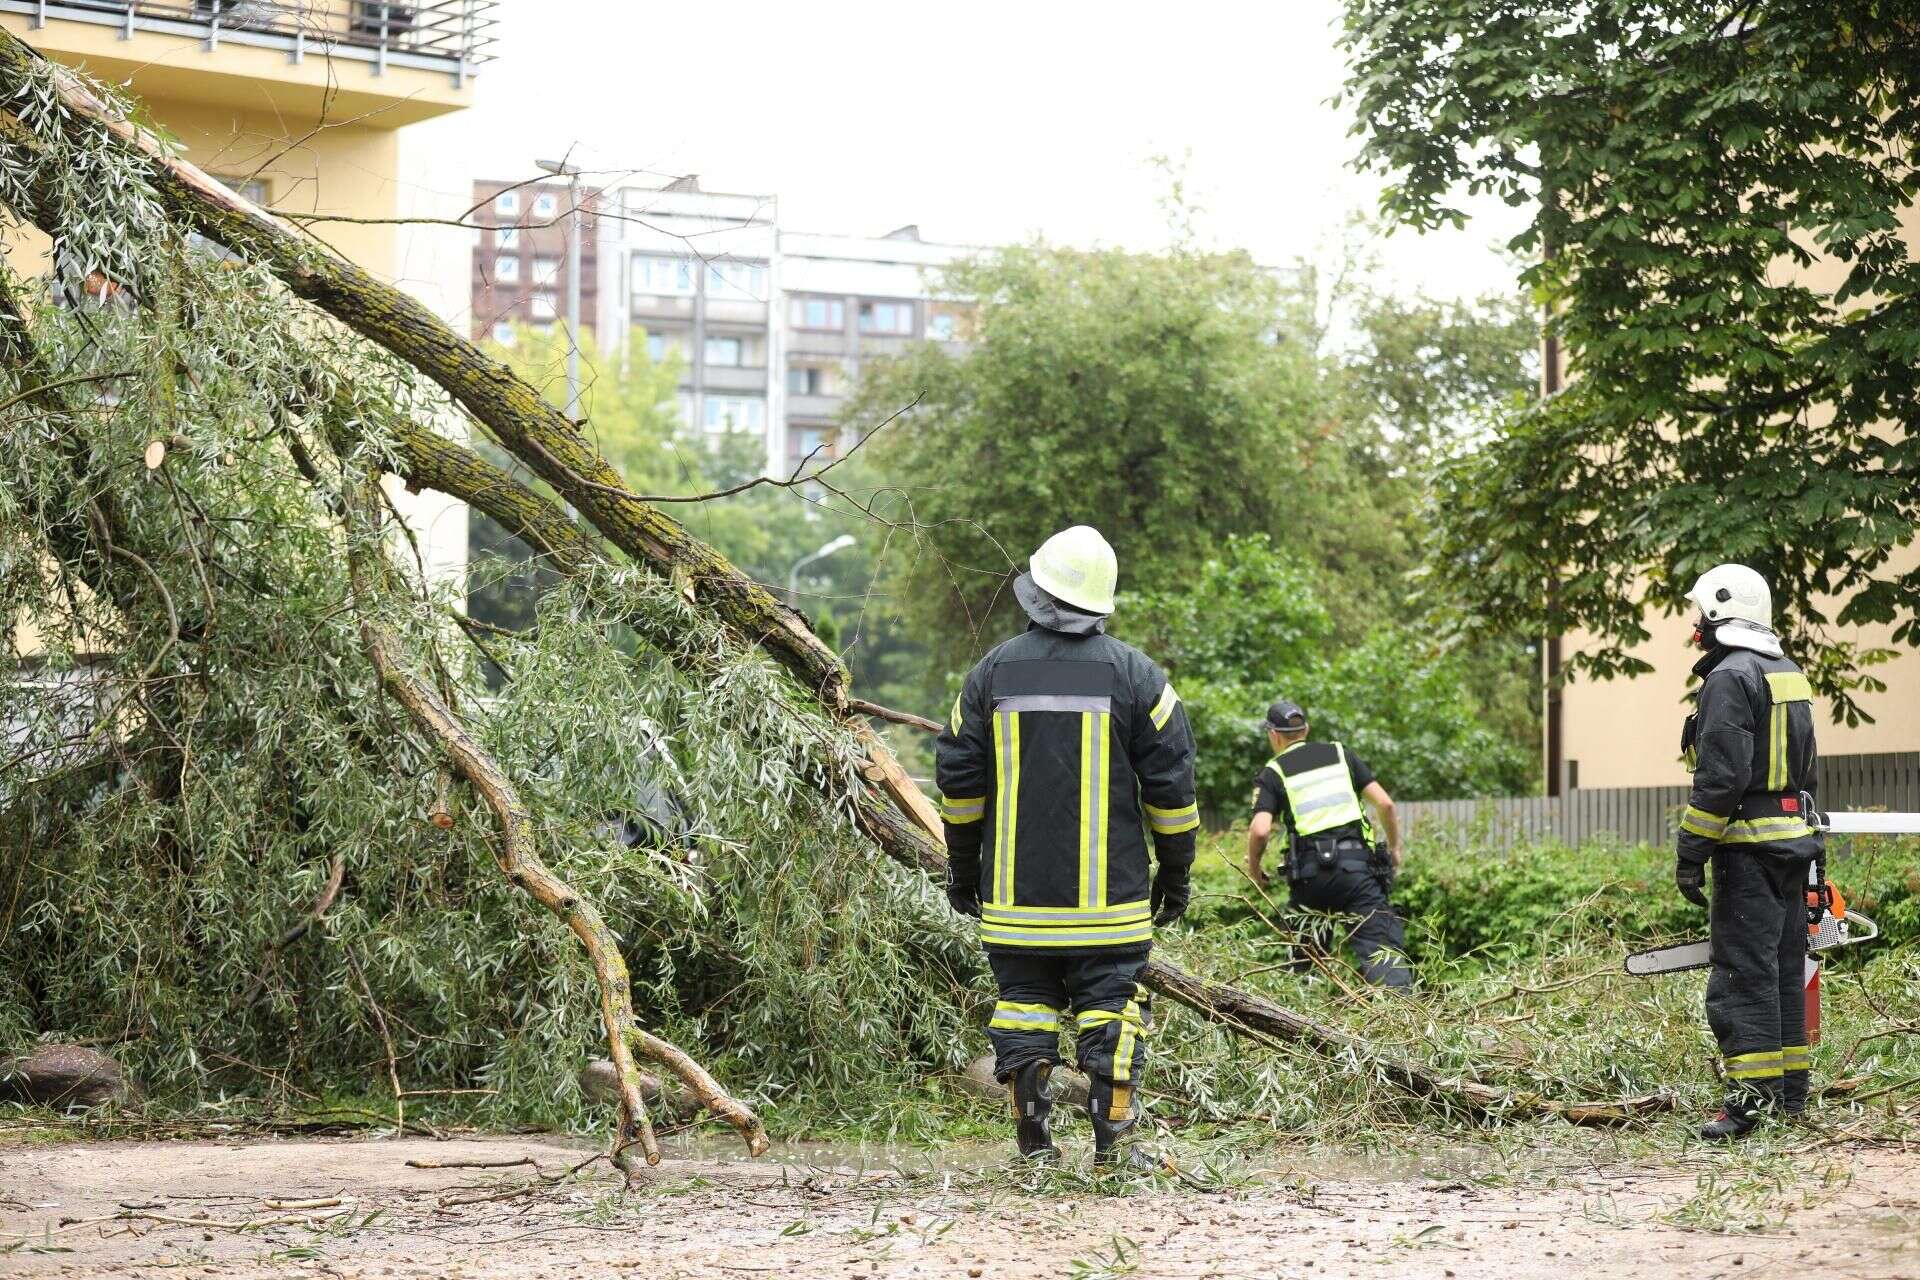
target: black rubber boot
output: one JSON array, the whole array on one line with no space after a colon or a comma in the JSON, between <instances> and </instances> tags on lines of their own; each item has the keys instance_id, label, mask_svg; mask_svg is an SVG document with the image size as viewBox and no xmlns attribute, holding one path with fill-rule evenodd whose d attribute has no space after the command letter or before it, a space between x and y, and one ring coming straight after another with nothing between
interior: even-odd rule
<instances>
[{"instance_id":1,"label":"black rubber boot","mask_svg":"<svg viewBox=\"0 0 1920 1280\"><path fill-rule=\"evenodd\" d=\"M1122 1169L1140 1173L1170 1175L1178 1171L1170 1160L1145 1148L1137 1137L1138 1113L1133 1103L1131 1087L1118 1085L1111 1080L1096 1075L1090 1077L1088 1108L1095 1140L1094 1163L1097 1169Z\"/></svg>"},{"instance_id":2,"label":"black rubber boot","mask_svg":"<svg viewBox=\"0 0 1920 1280\"><path fill-rule=\"evenodd\" d=\"M1784 1073L1782 1085L1781 1111L1789 1117L1805 1116L1808 1108L1810 1089L1810 1072L1805 1070L1792 1070Z\"/></svg>"},{"instance_id":3,"label":"black rubber boot","mask_svg":"<svg viewBox=\"0 0 1920 1280\"><path fill-rule=\"evenodd\" d=\"M1053 1063L1045 1060L1031 1063L1015 1072L1007 1084L1016 1121L1016 1140L1020 1156L1038 1163L1057 1163L1061 1155L1051 1137L1049 1120L1054 1098L1049 1084Z\"/></svg>"},{"instance_id":4,"label":"black rubber boot","mask_svg":"<svg viewBox=\"0 0 1920 1280\"><path fill-rule=\"evenodd\" d=\"M1699 1137L1711 1141L1731 1141L1743 1137L1755 1129L1764 1117L1782 1110L1781 1081L1773 1080L1738 1088L1728 1095L1720 1112L1699 1129Z\"/></svg>"}]
</instances>

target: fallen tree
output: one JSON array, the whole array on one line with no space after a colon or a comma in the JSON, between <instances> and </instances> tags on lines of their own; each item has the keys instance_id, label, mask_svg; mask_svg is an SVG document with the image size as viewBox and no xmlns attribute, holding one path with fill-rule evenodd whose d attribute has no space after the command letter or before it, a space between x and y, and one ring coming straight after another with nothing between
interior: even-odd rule
<instances>
[{"instance_id":1,"label":"fallen tree","mask_svg":"<svg viewBox=\"0 0 1920 1280\"><path fill-rule=\"evenodd\" d=\"M194 169L68 71L48 65L12 36L0 32L0 94L8 103L0 134L20 159L0 199L72 248L112 290L127 290L174 343L191 341L180 319L197 305L146 263L102 241L98 224L77 235L74 196L59 179L59 163L121 167L151 207L121 221L151 235L146 218L204 237L391 356L386 368L398 384L419 369L508 453L579 511L585 530L556 504L463 445L426 426L435 409L416 395L361 387L339 367L363 355L315 318L280 325L301 335L281 349L291 368L269 384L275 438L298 463L312 431L345 466L379 466L410 486L448 493L489 514L569 577L613 587L618 617L677 670L723 679L753 650L769 654L791 677L770 699L770 724L795 747L794 776L816 791L826 812L848 818L895 863L937 876L945 867L935 810L850 702L845 667L799 618L661 511L632 493L580 432L527 385L450 330L412 299L354 267ZM434 607L421 585L377 591L363 546L353 588L361 646L389 697L494 816L490 847L506 874L567 922L593 959L608 1044L622 1079L634 1072L630 1047L661 1061L757 1149L765 1139L753 1114L726 1096L702 1068L634 1023L620 947L586 896L543 868L510 774L476 745L452 708L429 622L416 617L418 654L365 613L374 594L393 600L417 589L422 615ZM1558 1114L1577 1121L1617 1119L1659 1105L1652 1098L1593 1105L1558 1104L1445 1077L1388 1055L1264 999L1154 961L1147 982L1221 1025L1300 1045L1376 1072L1402 1089L1480 1114ZM646 569L717 630L688 644L688 617L664 614L659 592L617 577L621 556ZM637 1085L623 1094L618 1154L631 1142L658 1159ZM353 510L344 488L329 495L336 521ZM312 483L319 472L308 458L300 469ZM209 586L205 620L219 613ZM177 388L156 393L172 407Z\"/></svg>"}]
</instances>

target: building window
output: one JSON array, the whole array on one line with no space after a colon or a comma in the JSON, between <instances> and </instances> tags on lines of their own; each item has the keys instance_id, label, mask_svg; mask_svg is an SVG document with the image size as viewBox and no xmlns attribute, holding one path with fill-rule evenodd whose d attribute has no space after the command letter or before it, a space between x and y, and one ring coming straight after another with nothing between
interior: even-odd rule
<instances>
[{"instance_id":1,"label":"building window","mask_svg":"<svg viewBox=\"0 0 1920 1280\"><path fill-rule=\"evenodd\" d=\"M535 258L532 263L531 283L537 287L551 288L556 286L559 276L559 263L557 259L547 258Z\"/></svg>"},{"instance_id":2,"label":"building window","mask_svg":"<svg viewBox=\"0 0 1920 1280\"><path fill-rule=\"evenodd\" d=\"M558 205L557 196L550 192L543 192L536 195L533 201L532 210L534 216L543 219L552 219L558 214Z\"/></svg>"},{"instance_id":3,"label":"building window","mask_svg":"<svg viewBox=\"0 0 1920 1280\"><path fill-rule=\"evenodd\" d=\"M498 283L513 283L519 281L520 271L520 259L516 257L497 257L494 263L494 280Z\"/></svg>"},{"instance_id":4,"label":"building window","mask_svg":"<svg viewBox=\"0 0 1920 1280\"><path fill-rule=\"evenodd\" d=\"M503 191L496 196L493 203L495 214L506 216L515 216L519 211L519 193L515 191Z\"/></svg>"},{"instance_id":5,"label":"building window","mask_svg":"<svg viewBox=\"0 0 1920 1280\"><path fill-rule=\"evenodd\" d=\"M515 326L510 321L498 321L493 324L491 331L492 340L501 346L508 347L514 345L516 334Z\"/></svg>"},{"instance_id":6,"label":"building window","mask_svg":"<svg viewBox=\"0 0 1920 1280\"><path fill-rule=\"evenodd\" d=\"M927 316L926 337L936 341L950 341L954 339L957 319L951 314L938 313Z\"/></svg>"},{"instance_id":7,"label":"building window","mask_svg":"<svg viewBox=\"0 0 1920 1280\"><path fill-rule=\"evenodd\" d=\"M706 338L704 346L704 362L709 365L740 367L743 362L744 345L741 339L736 337Z\"/></svg>"},{"instance_id":8,"label":"building window","mask_svg":"<svg viewBox=\"0 0 1920 1280\"><path fill-rule=\"evenodd\" d=\"M913 329L914 315L914 305L908 302L865 302L860 304L858 316L860 333L892 335L910 335Z\"/></svg>"},{"instance_id":9,"label":"building window","mask_svg":"<svg viewBox=\"0 0 1920 1280\"><path fill-rule=\"evenodd\" d=\"M817 451L831 452L834 430L826 428L805 428L789 425L789 448L793 461L797 463L811 456L817 456Z\"/></svg>"},{"instance_id":10,"label":"building window","mask_svg":"<svg viewBox=\"0 0 1920 1280\"><path fill-rule=\"evenodd\" d=\"M789 393L800 395L819 395L828 394L826 370L817 366L794 365L787 370L787 389Z\"/></svg>"},{"instance_id":11,"label":"building window","mask_svg":"<svg viewBox=\"0 0 1920 1280\"><path fill-rule=\"evenodd\" d=\"M705 401L703 424L707 430L716 432L733 431L760 432L765 426L765 400L755 397L709 395Z\"/></svg>"},{"instance_id":12,"label":"building window","mask_svg":"<svg viewBox=\"0 0 1920 1280\"><path fill-rule=\"evenodd\" d=\"M632 293L637 294L674 295L691 295L694 291L694 278L691 264L687 259L639 255L635 255L632 261Z\"/></svg>"},{"instance_id":13,"label":"building window","mask_svg":"<svg viewBox=\"0 0 1920 1280\"><path fill-rule=\"evenodd\" d=\"M495 246L497 250L505 251L517 249L519 245L520 231L515 227L495 228Z\"/></svg>"},{"instance_id":14,"label":"building window","mask_svg":"<svg viewBox=\"0 0 1920 1280\"><path fill-rule=\"evenodd\" d=\"M665 363L677 349L678 344L667 335L648 333L646 339L646 349L649 360L656 364Z\"/></svg>"},{"instance_id":15,"label":"building window","mask_svg":"<svg viewBox=\"0 0 1920 1280\"><path fill-rule=\"evenodd\" d=\"M710 298L764 301L766 289L766 267L737 263L709 263L706 269L706 291Z\"/></svg>"},{"instance_id":16,"label":"building window","mask_svg":"<svg viewBox=\"0 0 1920 1280\"><path fill-rule=\"evenodd\" d=\"M550 293L535 293L530 296L530 313L535 320L550 321L556 318L557 310L554 296Z\"/></svg>"},{"instance_id":17,"label":"building window","mask_svg":"<svg viewBox=\"0 0 1920 1280\"><path fill-rule=\"evenodd\" d=\"M797 298L792 301L790 312L790 322L794 327L802 329L840 331L844 329L844 302L837 300L810 298Z\"/></svg>"}]
</instances>

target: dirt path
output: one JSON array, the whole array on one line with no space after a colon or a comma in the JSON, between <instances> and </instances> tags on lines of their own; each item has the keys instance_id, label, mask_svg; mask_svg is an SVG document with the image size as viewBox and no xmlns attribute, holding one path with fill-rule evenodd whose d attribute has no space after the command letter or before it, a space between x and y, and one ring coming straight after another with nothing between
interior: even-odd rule
<instances>
[{"instance_id":1,"label":"dirt path","mask_svg":"<svg viewBox=\"0 0 1920 1280\"><path fill-rule=\"evenodd\" d=\"M1283 1166L1234 1191L1154 1190L1115 1197L1063 1178L1041 1195L982 1170L995 1153L964 1153L946 1170L891 1171L875 1158L815 1149L751 1164L701 1153L650 1170L645 1187L623 1197L608 1170L523 1197L480 1199L526 1185L531 1168L415 1169L406 1162L533 1160L550 1172L587 1158L593 1149L546 1138L444 1141L267 1140L0 1146L0 1277L446 1277L451 1280L632 1274L668 1277L1166 1277L1569 1277L1920 1277L1920 1154L1871 1149L1838 1156L1817 1182L1782 1197L1800 1206L1768 1234L1735 1236L1685 1230L1658 1220L1701 1196L1699 1165L1578 1171L1498 1190L1444 1175L1350 1171L1322 1181Z\"/></svg>"}]
</instances>

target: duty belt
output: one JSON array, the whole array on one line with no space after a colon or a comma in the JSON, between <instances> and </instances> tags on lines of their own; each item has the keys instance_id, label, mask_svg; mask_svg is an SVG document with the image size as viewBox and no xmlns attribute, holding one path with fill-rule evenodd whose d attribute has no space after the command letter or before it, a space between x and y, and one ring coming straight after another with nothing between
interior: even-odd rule
<instances>
[{"instance_id":1,"label":"duty belt","mask_svg":"<svg viewBox=\"0 0 1920 1280\"><path fill-rule=\"evenodd\" d=\"M1815 829L1809 822L1811 811L1810 797L1799 791L1754 791L1746 794L1720 840L1730 844L1748 844L1790 840L1814 835Z\"/></svg>"},{"instance_id":2,"label":"duty belt","mask_svg":"<svg viewBox=\"0 0 1920 1280\"><path fill-rule=\"evenodd\" d=\"M1370 866L1374 856L1374 848L1358 835L1320 835L1296 839L1289 859L1288 868L1290 878L1299 879L1309 867L1325 870L1340 865Z\"/></svg>"}]
</instances>

